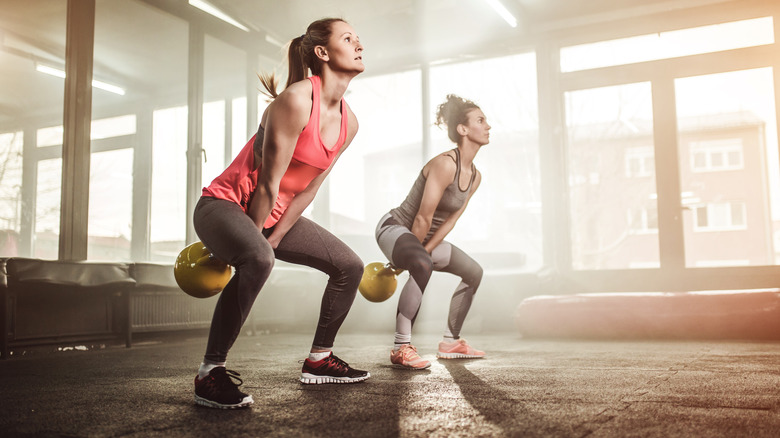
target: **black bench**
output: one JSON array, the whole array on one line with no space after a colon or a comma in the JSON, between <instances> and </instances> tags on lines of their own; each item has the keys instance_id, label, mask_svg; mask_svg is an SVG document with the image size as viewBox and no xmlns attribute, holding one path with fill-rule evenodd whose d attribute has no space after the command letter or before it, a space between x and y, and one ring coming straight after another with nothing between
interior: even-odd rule
<instances>
[{"instance_id":1,"label":"black bench","mask_svg":"<svg viewBox=\"0 0 780 438\"><path fill-rule=\"evenodd\" d=\"M3 288L2 307L1 311L3 334L1 338L3 358L8 358L9 347L67 342L83 342L125 337L126 346L130 346L128 327L128 303L135 281L129 274L129 264L120 263L74 262L18 258L5 259L4 275L6 284Z\"/></svg>"}]
</instances>

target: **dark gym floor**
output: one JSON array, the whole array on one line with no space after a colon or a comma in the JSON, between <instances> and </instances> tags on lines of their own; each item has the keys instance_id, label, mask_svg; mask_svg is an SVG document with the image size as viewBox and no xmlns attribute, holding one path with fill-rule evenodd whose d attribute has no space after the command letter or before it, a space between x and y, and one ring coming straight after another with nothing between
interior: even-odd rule
<instances>
[{"instance_id":1,"label":"dark gym floor","mask_svg":"<svg viewBox=\"0 0 780 438\"><path fill-rule=\"evenodd\" d=\"M581 341L525 340L511 333L471 336L469 342L489 353L485 360L434 360L437 337L428 334L413 338L421 354L434 362L428 372L392 369L388 359L390 335L339 334L334 352L355 367L369 370L372 378L357 384L303 386L298 383L300 364L311 340L309 335L282 333L241 336L232 350L228 368L241 372L245 391L252 394L256 403L249 409L222 412L193 404L193 379L206 342L202 333L145 339L128 349L119 346L91 349L17 351L9 360L0 361L0 436L136 436L140 437L205 436L383 437L480 436L623 437L627 436L780 437L780 342Z\"/></svg>"}]
</instances>

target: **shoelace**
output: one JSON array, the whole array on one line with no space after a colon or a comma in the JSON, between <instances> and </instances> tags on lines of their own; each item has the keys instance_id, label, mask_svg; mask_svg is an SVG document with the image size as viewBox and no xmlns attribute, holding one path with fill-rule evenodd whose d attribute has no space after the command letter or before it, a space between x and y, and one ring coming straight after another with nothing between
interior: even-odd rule
<instances>
[{"instance_id":1,"label":"shoelace","mask_svg":"<svg viewBox=\"0 0 780 438\"><path fill-rule=\"evenodd\" d=\"M223 371L219 371L219 370L212 374L214 380L216 385L221 386L229 385L234 387L238 387L243 384L243 380L239 377L241 373L231 370L226 369ZM238 383L234 382L236 379Z\"/></svg>"},{"instance_id":2,"label":"shoelace","mask_svg":"<svg viewBox=\"0 0 780 438\"><path fill-rule=\"evenodd\" d=\"M347 363L331 353L331 355L325 360L332 363L331 367L332 366L340 370L347 370L349 369L349 365Z\"/></svg>"},{"instance_id":3,"label":"shoelace","mask_svg":"<svg viewBox=\"0 0 780 438\"><path fill-rule=\"evenodd\" d=\"M403 357L408 360L409 359L414 358L412 357L417 356L417 352L416 347L412 345L408 345L405 349L404 347Z\"/></svg>"}]
</instances>

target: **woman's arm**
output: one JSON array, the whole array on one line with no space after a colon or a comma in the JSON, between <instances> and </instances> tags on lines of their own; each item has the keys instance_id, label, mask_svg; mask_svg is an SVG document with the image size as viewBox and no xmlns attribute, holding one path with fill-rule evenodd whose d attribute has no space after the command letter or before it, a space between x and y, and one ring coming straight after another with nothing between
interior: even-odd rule
<instances>
[{"instance_id":1,"label":"woman's arm","mask_svg":"<svg viewBox=\"0 0 780 438\"><path fill-rule=\"evenodd\" d=\"M447 187L454 179L456 171L456 165L450 156L443 154L436 157L429 162L423 170L426 180L419 209L413 221L411 231L417 237L420 242L423 242L432 224L433 215ZM425 173L427 169L427 176Z\"/></svg>"},{"instance_id":2,"label":"woman's arm","mask_svg":"<svg viewBox=\"0 0 780 438\"><path fill-rule=\"evenodd\" d=\"M289 165L299 135L307 124L312 105L311 97L311 83L307 80L292 85L279 95L269 106L263 117L262 124L265 130L263 145L262 164L258 177L258 183L247 212L256 225L261 230L275 203L281 179Z\"/></svg>"},{"instance_id":3,"label":"woman's arm","mask_svg":"<svg viewBox=\"0 0 780 438\"><path fill-rule=\"evenodd\" d=\"M357 119L348 106L348 121L349 131L344 144L329 167L324 172L313 179L305 189L293 198L275 226L273 232L267 239L273 248L277 248L278 244L290 229L300 217L304 211L313 200L320 187L334 166L340 156L347 148L356 134L358 129Z\"/></svg>"},{"instance_id":4,"label":"woman's arm","mask_svg":"<svg viewBox=\"0 0 780 438\"><path fill-rule=\"evenodd\" d=\"M311 181L307 187L293 198L275 225L271 234L267 239L272 248L277 248L278 244L297 221L305 210L313 200L322 183L332 168L335 160L330 167Z\"/></svg>"},{"instance_id":5,"label":"woman's arm","mask_svg":"<svg viewBox=\"0 0 780 438\"><path fill-rule=\"evenodd\" d=\"M449 216L445 221L434 233L426 244L425 248L430 254L439 245L453 228L460 217L467 207L469 201L478 188L481 181L481 175L478 171L468 197L460 209Z\"/></svg>"}]
</instances>

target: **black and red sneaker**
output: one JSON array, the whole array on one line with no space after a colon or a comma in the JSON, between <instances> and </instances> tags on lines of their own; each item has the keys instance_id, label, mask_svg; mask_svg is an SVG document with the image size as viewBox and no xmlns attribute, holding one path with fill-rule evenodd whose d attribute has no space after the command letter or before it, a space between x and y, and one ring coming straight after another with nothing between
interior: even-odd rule
<instances>
[{"instance_id":1,"label":"black and red sneaker","mask_svg":"<svg viewBox=\"0 0 780 438\"><path fill-rule=\"evenodd\" d=\"M224 367L216 367L210 371L208 375L201 380L197 375L195 378L195 401L197 404L213 408L224 409L233 409L242 408L250 406L253 402L252 396L242 392L237 388L244 382L239 378L240 374L232 370L228 370ZM234 378L239 383L234 383Z\"/></svg>"},{"instance_id":2,"label":"black and red sneaker","mask_svg":"<svg viewBox=\"0 0 780 438\"><path fill-rule=\"evenodd\" d=\"M329 356L319 361L312 361L308 358L304 360L301 374L300 383L305 384L342 383L355 383L363 381L371 376L368 372L351 368L348 364L331 353Z\"/></svg>"}]
</instances>

